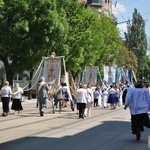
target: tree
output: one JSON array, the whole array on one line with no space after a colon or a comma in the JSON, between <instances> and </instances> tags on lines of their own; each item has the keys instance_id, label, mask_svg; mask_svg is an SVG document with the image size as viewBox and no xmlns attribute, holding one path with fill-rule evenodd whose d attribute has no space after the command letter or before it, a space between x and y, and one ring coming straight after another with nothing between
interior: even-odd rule
<instances>
[{"instance_id":1,"label":"tree","mask_svg":"<svg viewBox=\"0 0 150 150\"><path fill-rule=\"evenodd\" d=\"M112 19L104 15L101 15L99 18L99 25L98 23L97 28L99 28L99 32L100 37L97 39L97 43L99 44L99 57L96 63L101 64L101 66L106 65L112 65L112 64L115 60L117 57L119 53L120 48L122 43L121 39L119 35L119 32L112 20ZM97 30L96 29L95 32L93 36L98 35L96 34ZM93 45L95 45L94 43ZM98 41L99 39L99 42Z\"/></svg>"},{"instance_id":2,"label":"tree","mask_svg":"<svg viewBox=\"0 0 150 150\"><path fill-rule=\"evenodd\" d=\"M15 73L20 73L25 70L32 71L37 65L41 60L42 56L49 55L51 50L50 48L54 46L56 42L56 39L64 34L63 23L60 22L60 18L57 12L56 5L56 1L54 0L48 1L50 0L19 0L21 1L13 0L4 0L0 8L0 13L1 11L0 18L0 58L3 62L5 67L7 80L9 81L12 86L13 82L13 77Z\"/></svg>"},{"instance_id":3,"label":"tree","mask_svg":"<svg viewBox=\"0 0 150 150\"><path fill-rule=\"evenodd\" d=\"M126 69L132 69L134 72L135 73L137 72L138 64L136 55L131 51L129 51L127 47L123 44L119 52L119 54L115 62L116 63L118 67L124 67Z\"/></svg>"},{"instance_id":4,"label":"tree","mask_svg":"<svg viewBox=\"0 0 150 150\"><path fill-rule=\"evenodd\" d=\"M85 8L85 4L76 2L74 0L71 0L63 2L62 5L61 5L65 11L66 17L68 24L68 30L66 38L62 39L61 42L66 44L66 46L62 45L60 49L67 48L62 52L65 56L67 66L67 70L71 71L74 77L80 72L84 69L85 66L89 66L90 64L95 65L102 66L105 62L106 64L106 59L103 59L103 56L109 60L109 62L112 62L116 56L117 56L119 51L119 47L121 44L121 39L120 39L118 30L114 24L113 23L111 19L104 15L100 15L91 9L89 8ZM108 57L109 54L109 58Z\"/></svg>"},{"instance_id":5,"label":"tree","mask_svg":"<svg viewBox=\"0 0 150 150\"><path fill-rule=\"evenodd\" d=\"M144 77L148 83L148 80L150 83L150 66L149 68L150 64L150 57L148 56L146 56L144 62L145 62L144 65L144 71L143 75L144 73Z\"/></svg>"},{"instance_id":6,"label":"tree","mask_svg":"<svg viewBox=\"0 0 150 150\"><path fill-rule=\"evenodd\" d=\"M127 33L125 33L126 45L130 51L134 52L138 59L138 67L137 76L138 78L142 78L143 77L144 67L144 62L143 62L145 55L146 57L147 47L147 40L145 32L145 22L140 14L137 10L138 9L134 9L133 16L133 17L132 21L129 20L127 24Z\"/></svg>"},{"instance_id":7,"label":"tree","mask_svg":"<svg viewBox=\"0 0 150 150\"><path fill-rule=\"evenodd\" d=\"M106 63L106 58L110 63L114 61L118 54L119 50L121 44L118 30L113 23L111 19L106 16L101 16L96 13L90 8L85 8L85 4L72 0L20 0L19 2L16 0L3 0L1 4L0 11L0 60L2 60L4 64L6 72L7 80L12 84L14 73L21 73L26 70L32 73L37 66L41 60L42 56L49 56L52 51L56 51L56 55L62 56L61 55L65 56L68 71L71 70L75 76L87 65L93 64L94 65L102 65Z\"/></svg>"}]
</instances>

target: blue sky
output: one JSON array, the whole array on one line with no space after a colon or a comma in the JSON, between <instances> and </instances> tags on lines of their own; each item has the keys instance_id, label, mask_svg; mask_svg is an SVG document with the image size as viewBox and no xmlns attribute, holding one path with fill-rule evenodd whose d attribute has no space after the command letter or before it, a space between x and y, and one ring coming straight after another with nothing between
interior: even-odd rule
<instances>
[{"instance_id":1,"label":"blue sky","mask_svg":"<svg viewBox=\"0 0 150 150\"><path fill-rule=\"evenodd\" d=\"M119 22L123 22L129 20L127 19L132 19L132 15L134 11L134 8L136 8L146 22L145 31L148 38L150 39L150 0L115 0L117 1L113 0L112 1L113 7L112 11L113 9L113 14L117 17L117 21ZM126 31L126 23L121 23L123 24L119 24L118 26L120 30L121 36L125 35L122 33ZM115 6L116 3L116 8Z\"/></svg>"}]
</instances>

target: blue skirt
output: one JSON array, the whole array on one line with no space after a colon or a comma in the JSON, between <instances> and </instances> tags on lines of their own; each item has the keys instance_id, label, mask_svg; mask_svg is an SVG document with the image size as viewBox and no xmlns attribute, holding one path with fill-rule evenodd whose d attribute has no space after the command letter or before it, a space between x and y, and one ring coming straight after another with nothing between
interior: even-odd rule
<instances>
[{"instance_id":1,"label":"blue skirt","mask_svg":"<svg viewBox=\"0 0 150 150\"><path fill-rule=\"evenodd\" d=\"M115 95L117 94L110 94L108 98L108 102L106 103L115 104L113 103L118 103L119 102L119 98Z\"/></svg>"}]
</instances>

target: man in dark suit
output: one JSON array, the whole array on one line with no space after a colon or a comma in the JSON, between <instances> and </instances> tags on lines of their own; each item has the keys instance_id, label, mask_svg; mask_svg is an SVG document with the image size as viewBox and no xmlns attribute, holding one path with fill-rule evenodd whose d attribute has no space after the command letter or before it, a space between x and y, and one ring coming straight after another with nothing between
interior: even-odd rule
<instances>
[{"instance_id":1,"label":"man in dark suit","mask_svg":"<svg viewBox=\"0 0 150 150\"><path fill-rule=\"evenodd\" d=\"M47 101L49 88L47 83L45 82L45 78L43 77L41 77L40 81L37 87L37 96L38 104L39 108L40 116L44 116L44 113L47 106Z\"/></svg>"},{"instance_id":2,"label":"man in dark suit","mask_svg":"<svg viewBox=\"0 0 150 150\"><path fill-rule=\"evenodd\" d=\"M62 105L62 101L64 97L64 92L63 91L62 84L59 86L58 87L55 94L54 95L54 102L53 109L53 113L55 113L55 109L56 109L58 102L59 104L59 113L60 113Z\"/></svg>"}]
</instances>

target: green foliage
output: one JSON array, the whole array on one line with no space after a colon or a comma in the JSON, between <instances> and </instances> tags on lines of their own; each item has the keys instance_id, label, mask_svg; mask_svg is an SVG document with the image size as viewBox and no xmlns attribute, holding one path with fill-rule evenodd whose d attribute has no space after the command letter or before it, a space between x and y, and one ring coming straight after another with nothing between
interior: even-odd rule
<instances>
[{"instance_id":1,"label":"green foliage","mask_svg":"<svg viewBox=\"0 0 150 150\"><path fill-rule=\"evenodd\" d=\"M126 46L133 52L134 52L138 59L138 69L137 74L138 72L137 76L139 79L141 73L140 72L144 69L143 66L143 60L146 55L147 49L147 40L145 32L145 22L140 14L137 10L138 9L134 9L132 22L130 21L128 21L128 28L127 33L125 33L126 42ZM142 56L142 60L141 58Z\"/></svg>"},{"instance_id":2,"label":"green foliage","mask_svg":"<svg viewBox=\"0 0 150 150\"><path fill-rule=\"evenodd\" d=\"M68 46L64 47L61 44L62 48L66 48L63 53L65 56L67 66L67 70L71 70L74 75L75 75L83 70L85 66L89 66L90 64L94 65L101 66L101 67L108 62L108 61L106 63L106 57L109 61L110 65L111 64L117 56L119 52L119 50L121 43L121 39L120 39L118 30L114 24L113 23L111 19L104 15L99 15L89 8L84 9L86 7L82 4L77 3L73 1L65 1L65 4L61 6L65 9L66 14L66 18L69 24L68 29L67 37L66 37L63 42Z\"/></svg>"},{"instance_id":3,"label":"green foliage","mask_svg":"<svg viewBox=\"0 0 150 150\"><path fill-rule=\"evenodd\" d=\"M36 67L41 60L42 56L49 55L50 51L49 48L54 46L56 42L56 38L60 37L64 34L63 23L60 22L60 18L57 12L55 0L50 0L52 1L46 0L22 0L18 2L17 0L6 0L0 9L2 13L0 17L0 58L4 63L6 70L7 80L12 80L14 73L24 72L22 71L26 70L31 70ZM9 79L9 76L12 76L11 79Z\"/></svg>"},{"instance_id":4,"label":"green foliage","mask_svg":"<svg viewBox=\"0 0 150 150\"><path fill-rule=\"evenodd\" d=\"M16 73L21 73L26 70L31 71L36 68L41 60L42 56L49 56L52 51L56 51L55 52L57 56L65 56L67 71L71 70L74 76L79 72L83 70L85 66L89 66L90 64L102 67L103 64L111 64L116 58L118 56L121 43L118 30L111 19L104 15L100 15L96 13L90 8L85 8L84 3L79 3L73 0L8 0L4 0L0 2L0 58L4 63L7 75L7 79L12 81L13 75Z\"/></svg>"},{"instance_id":5,"label":"green foliage","mask_svg":"<svg viewBox=\"0 0 150 150\"><path fill-rule=\"evenodd\" d=\"M150 66L149 68L150 64L150 57L148 56L147 55L143 61L144 61L144 71L143 75L146 80L146 81L150 82Z\"/></svg>"},{"instance_id":6,"label":"green foliage","mask_svg":"<svg viewBox=\"0 0 150 150\"><path fill-rule=\"evenodd\" d=\"M125 47L127 46L122 45L121 50L120 48L119 54L117 58L116 63L118 67L124 67L124 69L133 69L135 74L137 72L138 64L136 55L131 51L130 51Z\"/></svg>"},{"instance_id":7,"label":"green foliage","mask_svg":"<svg viewBox=\"0 0 150 150\"><path fill-rule=\"evenodd\" d=\"M108 17L104 15L102 16L101 16L99 21L100 25L99 26L99 30L101 34L98 35L100 35L100 39L97 45L96 46L99 44L101 46L99 50L99 63L107 65L112 65L112 64L115 60L119 53L119 51L121 44L121 40L119 34L119 32L115 25L113 23L110 17L109 19ZM96 31L95 34L96 36Z\"/></svg>"}]
</instances>

